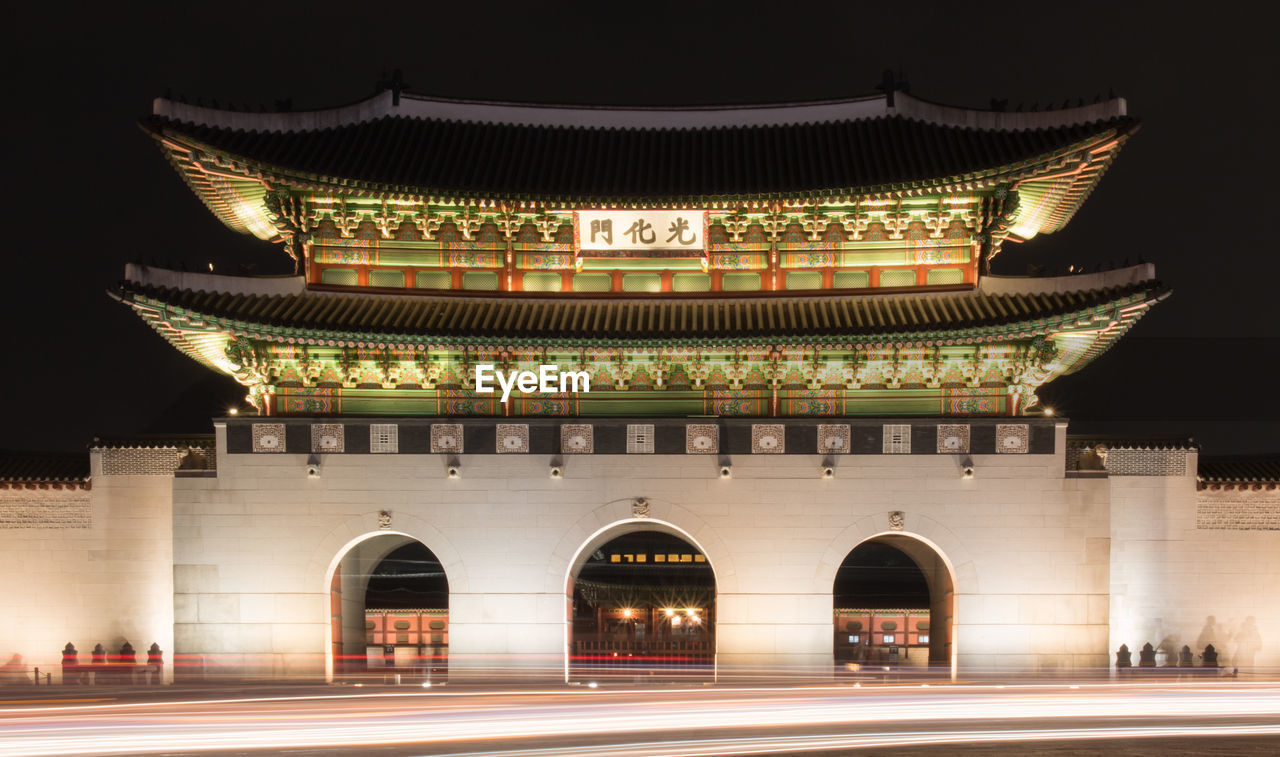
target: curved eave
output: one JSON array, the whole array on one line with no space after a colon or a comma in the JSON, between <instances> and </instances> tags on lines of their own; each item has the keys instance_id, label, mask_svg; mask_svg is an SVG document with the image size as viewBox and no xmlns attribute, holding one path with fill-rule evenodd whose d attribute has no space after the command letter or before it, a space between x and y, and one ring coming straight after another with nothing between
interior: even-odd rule
<instances>
[{"instance_id":1,"label":"curved eave","mask_svg":"<svg viewBox=\"0 0 1280 757\"><path fill-rule=\"evenodd\" d=\"M1152 280L1099 291L1040 294L1035 301L1015 296L986 294L821 296L691 303L676 311L660 300L556 302L550 299L448 298L448 307L414 311L414 296L308 293L270 296L196 292L122 283L112 295L129 306L179 350L207 366L234 375L239 367L226 358L225 347L232 337L283 345L382 348L406 350L461 350L467 347L551 347L564 350L747 347L768 345L843 350L885 347L939 347L999 345L1046 337L1059 347L1059 356L1048 365L1043 381L1077 370L1107 349L1169 290L1159 282ZM341 318L345 313L378 314L383 326L327 327L305 322L318 314ZM706 323L724 324L717 333L700 333L685 326L692 312ZM404 323L445 319L459 328L404 328ZM914 318L924 320L917 328L901 323ZM939 320L938 313L958 314L951 320ZM740 328L756 324L755 332ZM668 333L653 333L654 325Z\"/></svg>"},{"instance_id":2,"label":"curved eave","mask_svg":"<svg viewBox=\"0 0 1280 757\"><path fill-rule=\"evenodd\" d=\"M141 126L154 136L187 183L222 221L232 228L265 236L245 223L245 212L218 182L240 182L266 190L268 184L303 193L366 197L428 203L481 203L489 206L567 208L600 206L733 208L745 205L765 205L779 201L848 202L864 199L891 199L937 193L985 191L1001 184L1023 185L1030 199L1019 211L1021 223L1014 233L1024 238L1057 230L1067 223L1091 192L1137 123L1132 118L1115 119L1083 139L1016 161L979 169L905 181L855 185L815 185L811 187L772 191L689 194L636 193L618 194L510 192L468 189L462 186L421 186L362 180L357 177L317 173L266 162L217 147L183 132L179 126L154 120L142 120ZM269 223L271 215L260 202L249 215Z\"/></svg>"},{"instance_id":3,"label":"curved eave","mask_svg":"<svg viewBox=\"0 0 1280 757\"><path fill-rule=\"evenodd\" d=\"M193 159L190 150L171 140L157 138L158 143L167 160L191 190L219 220L232 229L268 240L278 236L274 220L262 201L266 188L263 175L250 176L236 170L222 171L212 170Z\"/></svg>"}]
</instances>

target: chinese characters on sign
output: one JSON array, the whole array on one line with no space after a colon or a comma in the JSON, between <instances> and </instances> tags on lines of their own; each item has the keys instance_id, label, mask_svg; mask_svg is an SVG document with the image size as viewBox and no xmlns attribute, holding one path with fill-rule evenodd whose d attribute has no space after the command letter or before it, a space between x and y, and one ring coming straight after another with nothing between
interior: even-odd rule
<instances>
[{"instance_id":1,"label":"chinese characters on sign","mask_svg":"<svg viewBox=\"0 0 1280 757\"><path fill-rule=\"evenodd\" d=\"M584 251L630 249L674 250L702 250L704 246L706 211L695 210L647 211L580 211L576 213L577 223L578 249Z\"/></svg>"}]
</instances>

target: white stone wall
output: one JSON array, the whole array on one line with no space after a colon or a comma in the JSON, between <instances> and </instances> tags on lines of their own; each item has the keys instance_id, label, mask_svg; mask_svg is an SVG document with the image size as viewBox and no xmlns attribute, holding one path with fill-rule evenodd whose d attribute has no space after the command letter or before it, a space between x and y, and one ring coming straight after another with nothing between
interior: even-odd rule
<instances>
[{"instance_id":1,"label":"white stone wall","mask_svg":"<svg viewBox=\"0 0 1280 757\"><path fill-rule=\"evenodd\" d=\"M1114 620L1110 642L1112 652L1124 643L1135 653L1147 641L1173 657L1186 644L1198 655L1207 643L1215 644L1223 666L1245 670L1280 665L1280 530L1243 527L1267 523L1264 492L1197 492L1194 474L1177 477L1111 477L1112 505L1112 612ZM1280 497L1272 497L1271 513L1280 508ZM1222 513L1236 513L1236 518L1222 517ZM1203 511L1197 528L1197 508ZM1194 459L1187 469L1195 471Z\"/></svg>"},{"instance_id":2,"label":"white stone wall","mask_svg":"<svg viewBox=\"0 0 1280 757\"><path fill-rule=\"evenodd\" d=\"M963 481L959 456L842 456L833 480L819 478L819 456L765 455L734 457L733 478L720 480L715 456L568 455L563 479L550 479L547 455L462 455L462 478L449 481L441 455L322 455L320 477L306 477L306 454L223 455L217 477L174 480L175 632L178 651L206 655L227 671L253 668L253 673L314 675L325 670L329 633L329 580L348 547L379 532L378 510L392 511L391 531L421 540L442 562L450 585L450 671L518 667L563 676L566 645L566 581L575 560L628 528L652 527L686 536L706 554L716 574L718 663L722 673L753 666L829 671L832 658L832 586L838 565L859 542L890 530L889 511L904 511L904 531L937 547L956 575L956 650L961 665L1039 670L1104 665L1107 659L1109 516L1106 481L1064 478L1061 454L973 456L976 476ZM649 500L649 519L632 517L633 498Z\"/></svg>"},{"instance_id":3,"label":"white stone wall","mask_svg":"<svg viewBox=\"0 0 1280 757\"><path fill-rule=\"evenodd\" d=\"M154 641L162 647L168 676L172 676L173 651L171 478L152 476L103 476L99 454L91 454L93 479L91 490L0 490L0 511L24 514L0 523L0 653L6 662L18 653L28 671L34 665L60 680L62 647L70 640L79 649L81 662L89 663L92 646L101 642L109 653L115 653L126 639L135 647L140 662L146 662L146 650ZM56 511L59 520L47 517Z\"/></svg>"}]
</instances>

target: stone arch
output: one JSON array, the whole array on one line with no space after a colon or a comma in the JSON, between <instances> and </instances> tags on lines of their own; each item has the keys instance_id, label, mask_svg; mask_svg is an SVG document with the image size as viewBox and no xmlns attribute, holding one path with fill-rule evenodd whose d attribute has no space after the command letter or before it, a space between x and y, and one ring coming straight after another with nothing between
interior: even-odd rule
<instances>
[{"instance_id":1,"label":"stone arch","mask_svg":"<svg viewBox=\"0 0 1280 757\"><path fill-rule=\"evenodd\" d=\"M347 520L332 529L313 550L306 573L308 583L322 585L326 591L334 569L345 553L357 543L382 534L396 534L405 536L424 544L440 561L448 578L450 593L463 593L469 590L469 580L460 554L444 534L426 521L411 515L398 513L393 514L394 529L383 529L378 526L378 511L372 511Z\"/></svg>"},{"instance_id":2,"label":"stone arch","mask_svg":"<svg viewBox=\"0 0 1280 757\"><path fill-rule=\"evenodd\" d=\"M633 510L634 498L626 498L605 504L586 514L568 529L552 553L547 569L545 589L548 593L563 593L570 590L570 581L574 571L591 551L615 537L631 532L649 530L661 531L687 540L702 551L715 574L717 595L737 592L737 576L729 550L717 533L707 522L687 509L663 500L645 498L650 511L648 517L638 517Z\"/></svg>"},{"instance_id":3,"label":"stone arch","mask_svg":"<svg viewBox=\"0 0 1280 757\"><path fill-rule=\"evenodd\" d=\"M889 523L887 515L863 517L845 529L830 542L819 563L815 581L833 591L838 570L848 556L860 545L874 541L883 541L902 551L921 568L929 585L933 605L939 602L938 592L950 593L948 612L951 618L945 637L950 643L950 670L953 681L958 673L959 594L962 588L967 595L978 591L976 570L971 555L954 533L937 522L925 516L904 513L901 530L887 527ZM945 578L940 582L925 568L932 557L944 565Z\"/></svg>"},{"instance_id":4,"label":"stone arch","mask_svg":"<svg viewBox=\"0 0 1280 757\"><path fill-rule=\"evenodd\" d=\"M396 528L380 528L378 521L378 511L373 511L349 519L331 530L314 550L308 564L306 576L309 585L315 585L322 593L322 617L326 618L324 636L325 679L333 681L334 669L332 650L334 642L332 623L328 620L331 614L331 585L338 566L346 555L357 545L379 537L400 537L379 545L378 552L384 557L396 548L415 541L424 545L440 561L451 595L465 591L468 584L465 568L460 555L444 535L424 520L410 515L396 513L393 517Z\"/></svg>"},{"instance_id":5,"label":"stone arch","mask_svg":"<svg viewBox=\"0 0 1280 757\"><path fill-rule=\"evenodd\" d=\"M965 594L979 593L977 570L972 555L955 533L933 519L909 511L904 514L904 526L901 531L888 528L887 514L862 517L831 539L815 570L815 586L828 587L833 584L838 570L847 555L860 544L877 536L888 535L899 535L911 537L931 547L943 560L949 568L958 589L962 587Z\"/></svg>"}]
</instances>

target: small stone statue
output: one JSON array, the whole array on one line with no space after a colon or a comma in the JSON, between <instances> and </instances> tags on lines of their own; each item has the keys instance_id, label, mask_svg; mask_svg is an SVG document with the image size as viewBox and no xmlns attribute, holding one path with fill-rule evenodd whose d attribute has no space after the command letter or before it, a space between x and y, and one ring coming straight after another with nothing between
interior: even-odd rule
<instances>
[{"instance_id":1,"label":"small stone statue","mask_svg":"<svg viewBox=\"0 0 1280 757\"><path fill-rule=\"evenodd\" d=\"M1128 668L1132 667L1132 663L1131 658L1132 654L1126 644L1122 644L1116 654L1116 666L1118 669L1123 668Z\"/></svg>"}]
</instances>

